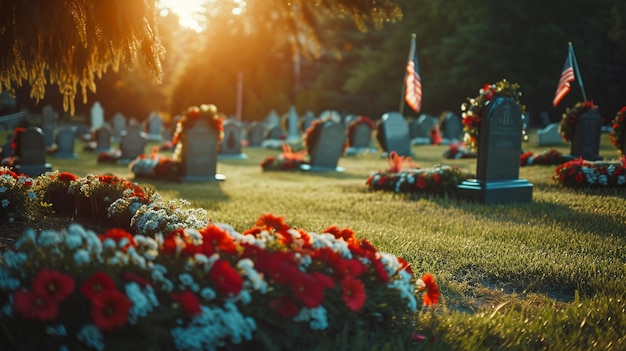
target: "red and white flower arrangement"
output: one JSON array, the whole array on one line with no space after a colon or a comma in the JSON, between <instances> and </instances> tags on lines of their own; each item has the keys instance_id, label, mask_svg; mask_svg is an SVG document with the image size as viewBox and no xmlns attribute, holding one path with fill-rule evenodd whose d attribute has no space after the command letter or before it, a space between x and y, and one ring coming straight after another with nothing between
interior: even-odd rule
<instances>
[{"instance_id":1,"label":"red and white flower arrangement","mask_svg":"<svg viewBox=\"0 0 626 351\"><path fill-rule=\"evenodd\" d=\"M625 126L626 124L626 106L624 106L618 112L613 120L612 129L609 135L609 138L611 142L617 149L620 155L626 154L626 150L624 150L624 141L626 130Z\"/></svg>"},{"instance_id":2,"label":"red and white flower arrangement","mask_svg":"<svg viewBox=\"0 0 626 351\"><path fill-rule=\"evenodd\" d=\"M520 166L539 165L555 165L562 164L564 161L563 156L561 152L555 149L551 149L540 153L534 153L530 151L523 152L520 158Z\"/></svg>"},{"instance_id":3,"label":"red and white flower arrangement","mask_svg":"<svg viewBox=\"0 0 626 351\"><path fill-rule=\"evenodd\" d=\"M622 187L626 186L626 156L622 156L619 162L614 162L610 163L604 162L595 162L584 160L580 158L562 164L557 167L552 177L553 180L563 186L573 188L587 188L598 187L602 188L609 187Z\"/></svg>"},{"instance_id":4,"label":"red and white flower arrangement","mask_svg":"<svg viewBox=\"0 0 626 351\"><path fill-rule=\"evenodd\" d=\"M418 308L418 297L421 293L423 306L436 305L441 294L431 274L417 279L408 263L400 257L379 251L368 240L358 238L354 230L332 226L318 233L292 227L280 216L265 214L258 218L253 227L241 232L228 225L205 221L202 227L168 226L138 234L115 228L98 235L74 223L62 230L27 230L16 243L15 250L2 253L0 266L0 343L12 349L92 349L213 350L222 348L283 349L300 342L311 344L320 338L338 335L350 327L349 333L360 331L366 323L373 332L391 335L407 325ZM135 194L141 207L150 208L154 213L146 222L154 219L165 205L153 199L146 206L145 197ZM172 213L161 213L167 220ZM139 208L134 216L142 216Z\"/></svg>"},{"instance_id":5,"label":"red and white flower arrangement","mask_svg":"<svg viewBox=\"0 0 626 351\"><path fill-rule=\"evenodd\" d=\"M559 130L564 141L571 141L574 135L578 117L585 112L590 109L598 110L598 106L593 103L593 101L587 101L583 102L577 102L574 106L570 108L566 108L565 112L563 113L561 121L559 126Z\"/></svg>"}]
</instances>

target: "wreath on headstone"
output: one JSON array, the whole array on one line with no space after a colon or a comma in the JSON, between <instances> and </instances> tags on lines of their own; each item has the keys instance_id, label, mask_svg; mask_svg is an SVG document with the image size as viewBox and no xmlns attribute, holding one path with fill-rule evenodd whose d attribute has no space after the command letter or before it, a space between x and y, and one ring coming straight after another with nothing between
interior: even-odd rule
<instances>
[{"instance_id":1,"label":"wreath on headstone","mask_svg":"<svg viewBox=\"0 0 626 351\"><path fill-rule=\"evenodd\" d=\"M369 118L365 116L358 116L357 118L353 120L348 124L348 128L346 130L347 137L349 145L353 145L354 144L353 140L355 132L357 126L364 123L365 124L369 127L370 131L373 131L376 127L376 125L374 121L373 121Z\"/></svg>"},{"instance_id":2,"label":"wreath on headstone","mask_svg":"<svg viewBox=\"0 0 626 351\"><path fill-rule=\"evenodd\" d=\"M624 148L624 134L626 131L626 106L624 106L616 115L613 121L612 129L609 135L609 139L614 146L618 149L618 153L623 155L626 151Z\"/></svg>"},{"instance_id":3,"label":"wreath on headstone","mask_svg":"<svg viewBox=\"0 0 626 351\"><path fill-rule=\"evenodd\" d=\"M479 95L473 98L469 98L461 105L462 119L465 134L464 141L471 150L475 151L478 147L478 140L481 118L486 108L492 100L498 97L504 97L513 98L519 107L522 114L525 110L525 106L521 104L520 99L521 94L519 84L515 83L510 83L505 79L492 84L487 84L479 90ZM525 128L522 133L526 133Z\"/></svg>"},{"instance_id":4,"label":"wreath on headstone","mask_svg":"<svg viewBox=\"0 0 626 351\"><path fill-rule=\"evenodd\" d=\"M218 138L217 145L220 144L224 136L223 121L222 114L218 112L217 107L212 104L203 104L199 106L192 106L187 109L180 120L177 122L177 126L173 138L173 144L176 145L173 156L174 160L182 163L183 151L185 147L182 136L195 125L198 120L203 119L207 120L211 128L212 129L218 131Z\"/></svg>"},{"instance_id":5,"label":"wreath on headstone","mask_svg":"<svg viewBox=\"0 0 626 351\"><path fill-rule=\"evenodd\" d=\"M594 109L597 110L597 105L594 105L592 101L586 101L584 102L577 102L574 106L570 108L566 108L565 112L563 113L559 128L559 130L564 141L571 141L573 137L578 117L590 109Z\"/></svg>"}]
</instances>

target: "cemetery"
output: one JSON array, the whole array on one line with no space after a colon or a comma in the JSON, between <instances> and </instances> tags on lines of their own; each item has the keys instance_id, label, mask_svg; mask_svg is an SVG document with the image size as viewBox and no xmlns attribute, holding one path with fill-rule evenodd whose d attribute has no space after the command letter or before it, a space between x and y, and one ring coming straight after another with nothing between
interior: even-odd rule
<instances>
[{"instance_id":1,"label":"cemetery","mask_svg":"<svg viewBox=\"0 0 626 351\"><path fill-rule=\"evenodd\" d=\"M0 19L0 48L8 54L0 65L0 350L310 351L319 350L626 350L626 106L621 95L626 73L619 64L626 56L618 13L626 12L626 4L557 0L558 11L545 11L545 4L469 2L465 3L334 0L316 3L271 0L219 1L189 0L203 10L184 8L181 1L69 2L44 3L9 0ZM585 74L581 74L571 40L577 43ZM564 41L568 44L565 65L560 54ZM591 25L580 30L580 12ZM432 30L443 22L446 30Z\"/></svg>"}]
</instances>

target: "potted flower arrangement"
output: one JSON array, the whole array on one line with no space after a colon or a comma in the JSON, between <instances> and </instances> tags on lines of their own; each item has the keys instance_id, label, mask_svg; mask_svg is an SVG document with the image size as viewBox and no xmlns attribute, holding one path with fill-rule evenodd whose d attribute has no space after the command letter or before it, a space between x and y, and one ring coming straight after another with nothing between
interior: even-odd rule
<instances>
[{"instance_id":1,"label":"potted flower arrangement","mask_svg":"<svg viewBox=\"0 0 626 351\"><path fill-rule=\"evenodd\" d=\"M517 83L510 83L505 79L493 84L486 84L483 88L479 90L479 95L473 98L469 98L461 105L462 117L462 121L464 128L465 135L464 140L468 147L473 151L477 150L478 146L478 141L481 119L491 101L498 97L504 97L513 98L519 107L521 112L524 113L526 107L520 103L521 92ZM525 129L521 132L525 135Z\"/></svg>"},{"instance_id":2,"label":"potted flower arrangement","mask_svg":"<svg viewBox=\"0 0 626 351\"><path fill-rule=\"evenodd\" d=\"M591 101L587 101L583 102L577 102L574 106L570 108L566 108L565 112L563 113L561 121L559 126L559 130L564 141L571 141L574 135L576 125L578 117L585 112L590 109L598 110L598 106Z\"/></svg>"},{"instance_id":3,"label":"potted flower arrangement","mask_svg":"<svg viewBox=\"0 0 626 351\"><path fill-rule=\"evenodd\" d=\"M263 171L268 171L277 170L286 171L299 170L301 165L307 163L306 158L307 154L307 150L293 151L291 146L287 144L283 144L282 147L283 152L276 157L271 155L266 158L262 161L260 165Z\"/></svg>"},{"instance_id":4,"label":"potted flower arrangement","mask_svg":"<svg viewBox=\"0 0 626 351\"><path fill-rule=\"evenodd\" d=\"M76 196L70 193L70 187L73 182L80 178L70 172L60 172L56 169L55 171L47 172L37 177L34 182L33 190L38 196L40 201L50 204L56 214L62 216L73 216L76 211Z\"/></svg>"},{"instance_id":5,"label":"potted flower arrangement","mask_svg":"<svg viewBox=\"0 0 626 351\"><path fill-rule=\"evenodd\" d=\"M225 224L210 223L199 229L180 228L152 236L134 235L119 229L110 229L99 236L75 223L60 231L26 231L16 244L16 251L4 252L0 267L0 342L11 349L45 350L103 349L120 350L139 349L162 350L270 349L281 350L315 345L321 340L351 336L364 330L389 342L400 331L407 343L418 305L417 294L423 294L423 305L437 304L440 293L430 273L417 280L409 264L400 257L379 251L365 239L359 239L351 229L332 226L318 234L291 227L279 216L265 214L258 219L253 227L240 233Z\"/></svg>"},{"instance_id":6,"label":"potted flower arrangement","mask_svg":"<svg viewBox=\"0 0 626 351\"><path fill-rule=\"evenodd\" d=\"M7 167L0 167L0 222L5 222L24 221L32 218L38 209L37 197L32 188L33 183L33 179L23 174L18 175Z\"/></svg>"},{"instance_id":7,"label":"potted flower arrangement","mask_svg":"<svg viewBox=\"0 0 626 351\"><path fill-rule=\"evenodd\" d=\"M566 187L575 188L608 187L623 187L626 183L626 156L622 156L619 162L608 163L604 162L595 162L584 160L581 158L572 160L562 164L557 167L552 177L554 181Z\"/></svg>"},{"instance_id":8,"label":"potted flower arrangement","mask_svg":"<svg viewBox=\"0 0 626 351\"><path fill-rule=\"evenodd\" d=\"M622 155L626 153L625 147L626 145L626 130L625 126L626 118L626 106L624 106L618 112L613 120L612 129L609 135L610 142L617 148L619 154Z\"/></svg>"}]
</instances>

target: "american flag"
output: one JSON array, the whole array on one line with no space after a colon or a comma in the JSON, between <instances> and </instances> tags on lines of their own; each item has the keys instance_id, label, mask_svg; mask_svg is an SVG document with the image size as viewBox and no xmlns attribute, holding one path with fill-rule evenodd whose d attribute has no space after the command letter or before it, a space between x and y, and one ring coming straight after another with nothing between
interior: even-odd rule
<instances>
[{"instance_id":1,"label":"american flag","mask_svg":"<svg viewBox=\"0 0 626 351\"><path fill-rule=\"evenodd\" d=\"M553 102L553 106L556 107L563 97L569 93L570 89L570 83L575 80L575 74L572 62L572 52L570 48L567 56L560 78Z\"/></svg>"},{"instance_id":2,"label":"american flag","mask_svg":"<svg viewBox=\"0 0 626 351\"><path fill-rule=\"evenodd\" d=\"M421 109L422 91L422 87L416 51L415 34L412 38L409 56L406 68L405 83L405 102L417 113Z\"/></svg>"}]
</instances>

